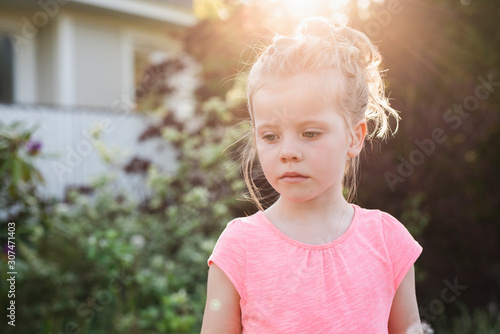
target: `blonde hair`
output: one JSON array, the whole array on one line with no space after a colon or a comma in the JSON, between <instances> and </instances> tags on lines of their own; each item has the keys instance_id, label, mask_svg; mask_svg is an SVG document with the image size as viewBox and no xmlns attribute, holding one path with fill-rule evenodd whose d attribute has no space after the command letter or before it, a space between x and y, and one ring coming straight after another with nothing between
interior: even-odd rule
<instances>
[{"instance_id":1,"label":"blonde hair","mask_svg":"<svg viewBox=\"0 0 500 334\"><path fill-rule=\"evenodd\" d=\"M382 72L379 68L382 58L379 52L366 35L361 32L345 26L337 25L324 18L318 17L302 20L293 37L275 36L272 44L265 48L250 70L247 85L247 99L252 128L254 123L252 101L254 94L270 80L289 77L299 74L316 74L326 79L341 78L341 83L335 86L326 84L327 89L332 89L332 96L343 112L346 123L352 132L352 126L362 119L366 120L368 127L366 139L380 138L385 140L389 133L395 134L399 120L398 112L390 107L389 99L385 97ZM249 193L249 197L262 211L261 194L254 181L255 173L261 172L256 162L257 156L253 135L250 135L242 156L243 174ZM348 200L352 199L356 190L357 180L356 176L359 165L359 155L354 158L348 158L342 183L343 189L348 192ZM390 115L396 119L396 130L391 132L389 121Z\"/></svg>"}]
</instances>

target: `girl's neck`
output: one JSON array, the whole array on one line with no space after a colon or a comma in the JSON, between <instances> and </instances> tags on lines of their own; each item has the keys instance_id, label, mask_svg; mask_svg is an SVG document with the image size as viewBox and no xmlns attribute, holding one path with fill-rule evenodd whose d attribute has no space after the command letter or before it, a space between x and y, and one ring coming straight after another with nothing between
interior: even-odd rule
<instances>
[{"instance_id":1,"label":"girl's neck","mask_svg":"<svg viewBox=\"0 0 500 334\"><path fill-rule=\"evenodd\" d=\"M350 217L352 218L353 209L344 198L340 190L336 192L332 192L326 196L305 202L292 202L281 196L272 206L265 210L265 213L275 225L304 226L308 228L315 228L315 226L320 229L326 226L336 227ZM346 222L349 226L350 220Z\"/></svg>"},{"instance_id":2,"label":"girl's neck","mask_svg":"<svg viewBox=\"0 0 500 334\"><path fill-rule=\"evenodd\" d=\"M317 221L324 221L331 220L332 216L336 216L343 211L347 203L345 199L342 198L334 202L331 202L325 205L313 205L293 202L289 202L285 200L278 200L271 208L275 211L274 213L288 220L309 221L313 219Z\"/></svg>"},{"instance_id":3,"label":"girl's neck","mask_svg":"<svg viewBox=\"0 0 500 334\"><path fill-rule=\"evenodd\" d=\"M270 207L265 212L266 216L277 228L290 237L296 240L309 244L324 244L334 240L344 233L350 225L354 214L354 209L343 197L340 192L339 196L333 197L328 201L294 202L288 201L284 198L280 198Z\"/></svg>"},{"instance_id":4,"label":"girl's neck","mask_svg":"<svg viewBox=\"0 0 500 334\"><path fill-rule=\"evenodd\" d=\"M267 211L273 212L283 217L298 218L303 217L314 218L322 220L322 217L330 219L332 215L342 211L347 203L347 202L343 196L341 189L330 190L330 192L324 193L320 196L308 201L302 202L292 202L281 196Z\"/></svg>"}]
</instances>

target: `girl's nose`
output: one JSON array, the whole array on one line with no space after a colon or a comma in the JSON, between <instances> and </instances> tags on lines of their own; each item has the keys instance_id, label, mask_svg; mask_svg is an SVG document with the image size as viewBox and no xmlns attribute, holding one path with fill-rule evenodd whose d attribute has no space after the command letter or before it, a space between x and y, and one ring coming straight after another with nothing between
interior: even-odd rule
<instances>
[{"instance_id":1,"label":"girl's nose","mask_svg":"<svg viewBox=\"0 0 500 334\"><path fill-rule=\"evenodd\" d=\"M290 143L285 143L280 152L280 161L284 163L291 162L297 162L302 160L302 155L298 148L296 144Z\"/></svg>"}]
</instances>

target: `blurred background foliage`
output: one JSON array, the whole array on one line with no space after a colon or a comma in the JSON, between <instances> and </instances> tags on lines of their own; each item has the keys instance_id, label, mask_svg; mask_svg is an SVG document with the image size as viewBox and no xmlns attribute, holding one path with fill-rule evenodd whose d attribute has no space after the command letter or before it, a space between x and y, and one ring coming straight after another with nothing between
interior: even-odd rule
<instances>
[{"instance_id":1,"label":"blurred background foliage","mask_svg":"<svg viewBox=\"0 0 500 334\"><path fill-rule=\"evenodd\" d=\"M139 140L160 136L178 149L179 165L176 174L166 174L150 163L139 164L127 172L142 174L150 189L150 196L139 202L115 188L112 174L100 176L89 187L69 190L64 201L48 200L37 195L34 185L44 180L32 163L39 155L43 143L30 143L30 131L17 124L0 124L0 201L2 208L0 242L6 245L6 222L16 221L16 265L18 273L16 284L16 329L0 324L3 333L199 333L205 298L207 259L222 229L234 217L252 213L256 210L247 202L238 200L245 191L238 164L239 139L248 132L244 87L245 73L262 46L267 44L274 33L289 34L297 21L280 1L197 0L194 8L201 21L183 34L184 51L201 64L202 84L196 94L198 105L194 119L189 122L178 120L166 109L162 119L147 130ZM350 26L366 32L383 53L387 88L395 108L401 111L402 121L396 137L386 142L374 141L367 144L361 167L361 178L356 202L364 207L384 210L399 218L425 249L416 265L417 292L422 319L429 323L436 333L500 333L499 305L500 301L500 226L498 217L500 202L499 154L500 66L500 4L496 1L439 0L395 1L344 2ZM1 305L7 304L7 256L4 248L0 265ZM455 281L465 287L448 303L443 299L446 283ZM313 14L337 15L331 1L317 1ZM183 70L178 59L171 59L153 69ZM156 107L157 95L170 94L170 87L162 87L144 103ZM441 131L440 142L433 140L434 129Z\"/></svg>"}]
</instances>

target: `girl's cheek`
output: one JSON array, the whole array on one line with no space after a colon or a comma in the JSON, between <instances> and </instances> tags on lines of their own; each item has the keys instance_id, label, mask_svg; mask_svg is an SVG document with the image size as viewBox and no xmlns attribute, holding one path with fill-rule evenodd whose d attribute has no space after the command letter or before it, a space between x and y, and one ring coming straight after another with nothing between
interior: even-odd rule
<instances>
[{"instance_id":1,"label":"girl's cheek","mask_svg":"<svg viewBox=\"0 0 500 334\"><path fill-rule=\"evenodd\" d=\"M259 154L269 154L276 150L277 145L271 145L267 143L264 143L260 142L262 143L257 143L257 147L256 147Z\"/></svg>"},{"instance_id":2,"label":"girl's cheek","mask_svg":"<svg viewBox=\"0 0 500 334\"><path fill-rule=\"evenodd\" d=\"M260 161L262 162L267 161L269 160L272 153L270 153L270 148L265 145L257 145L256 150L257 148L257 153Z\"/></svg>"}]
</instances>

